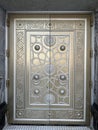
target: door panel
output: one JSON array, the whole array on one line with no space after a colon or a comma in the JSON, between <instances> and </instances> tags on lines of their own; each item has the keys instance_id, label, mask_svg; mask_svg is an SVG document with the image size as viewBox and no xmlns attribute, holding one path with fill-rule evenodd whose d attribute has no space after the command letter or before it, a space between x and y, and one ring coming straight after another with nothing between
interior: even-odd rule
<instances>
[{"instance_id":1,"label":"door panel","mask_svg":"<svg viewBox=\"0 0 98 130\"><path fill-rule=\"evenodd\" d=\"M55 64L56 72L57 73L50 77L52 81L52 77L56 82L52 85L51 84L50 94L51 92L51 91L56 92L56 96L55 96L58 101L57 103L55 102L54 104L50 104L50 112L51 114L50 119L50 123L52 123L56 121L60 121L62 123L63 121L67 121L72 122L72 121L81 122L85 120L85 102L86 104L85 95L85 90L86 92L85 85L86 87L84 76L85 78L86 73L84 72L86 68L85 67L84 65L86 64L85 61L86 56L85 51L86 51L85 40L85 20L67 20L69 19L64 20L60 18L52 18L51 21L51 26L53 26L51 29L51 36L55 35L56 39L56 46L55 48L51 48L51 63ZM55 59L55 55L57 56Z\"/></svg>"},{"instance_id":2,"label":"door panel","mask_svg":"<svg viewBox=\"0 0 98 130\"><path fill-rule=\"evenodd\" d=\"M90 68L89 70L90 65L89 58L90 44L87 39L89 36L89 16L84 16L76 18L76 16L72 17L73 16L57 15L38 15L12 16L11 14L10 19L11 24L9 30L10 41L9 39L10 47L10 54L11 56L9 60L10 62L9 74L11 82L11 86L9 90L9 100L13 96L13 100L9 103L9 111L10 115L9 120L10 123L16 123L37 124L35 123L44 124L84 124L89 123L89 110L88 112L90 101L90 95L89 97L90 92L88 88L88 84L90 80Z\"/></svg>"},{"instance_id":3,"label":"door panel","mask_svg":"<svg viewBox=\"0 0 98 130\"><path fill-rule=\"evenodd\" d=\"M37 31L31 32L33 31L29 32L28 30L27 35L27 48L26 46L27 52L27 74L26 72L27 85L25 86L29 86L25 89L26 91L26 107L31 110L27 110L28 112L28 118L32 118L36 119L37 116L35 115L38 115L38 119L43 119L43 118L47 119L50 117L48 116L49 110L49 103L47 98L45 97L47 92L47 95L49 95L49 76L45 74L44 68L49 64L49 49L44 46L44 42L45 36L49 36L49 31L43 32L35 32ZM34 111L34 115L32 114Z\"/></svg>"},{"instance_id":4,"label":"door panel","mask_svg":"<svg viewBox=\"0 0 98 130\"><path fill-rule=\"evenodd\" d=\"M11 53L13 61L14 61L13 66L14 69L13 74L13 82L14 86L13 89L14 93L13 96L14 100L13 111L13 122L18 123L29 122L38 123L42 123L49 124L49 104L48 99L45 98L45 96L46 92L49 96L49 85L48 80L49 82L49 76L45 74L43 70L46 65L49 64L49 50L48 48L44 46L44 42L45 36L49 36L49 20L48 16L41 18L36 18L36 17L32 19L25 18L21 19L15 18L17 19L13 19L14 25L14 37L17 41L13 41L14 45L13 49L15 49L14 54L12 51Z\"/></svg>"}]
</instances>

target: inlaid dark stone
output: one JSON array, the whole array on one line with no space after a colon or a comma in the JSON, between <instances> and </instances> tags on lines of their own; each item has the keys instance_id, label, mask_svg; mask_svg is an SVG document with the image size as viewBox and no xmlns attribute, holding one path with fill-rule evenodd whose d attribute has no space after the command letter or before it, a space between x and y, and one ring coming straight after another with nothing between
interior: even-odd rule
<instances>
[{"instance_id":1,"label":"inlaid dark stone","mask_svg":"<svg viewBox=\"0 0 98 130\"><path fill-rule=\"evenodd\" d=\"M63 45L61 45L60 48L61 51L63 51L67 48Z\"/></svg>"},{"instance_id":2,"label":"inlaid dark stone","mask_svg":"<svg viewBox=\"0 0 98 130\"><path fill-rule=\"evenodd\" d=\"M35 45L35 50L40 50L40 46L39 45Z\"/></svg>"},{"instance_id":3,"label":"inlaid dark stone","mask_svg":"<svg viewBox=\"0 0 98 130\"><path fill-rule=\"evenodd\" d=\"M33 77L35 80L39 80L39 75L35 74L37 75L33 75L35 76Z\"/></svg>"},{"instance_id":4,"label":"inlaid dark stone","mask_svg":"<svg viewBox=\"0 0 98 130\"><path fill-rule=\"evenodd\" d=\"M39 94L40 90L39 92L39 89L38 89L34 90L35 95L36 94Z\"/></svg>"},{"instance_id":5,"label":"inlaid dark stone","mask_svg":"<svg viewBox=\"0 0 98 130\"><path fill-rule=\"evenodd\" d=\"M61 89L60 92L62 95L66 92L65 91L64 89Z\"/></svg>"},{"instance_id":6,"label":"inlaid dark stone","mask_svg":"<svg viewBox=\"0 0 98 130\"><path fill-rule=\"evenodd\" d=\"M62 80L66 80L66 76L64 75L60 75L60 79Z\"/></svg>"}]
</instances>

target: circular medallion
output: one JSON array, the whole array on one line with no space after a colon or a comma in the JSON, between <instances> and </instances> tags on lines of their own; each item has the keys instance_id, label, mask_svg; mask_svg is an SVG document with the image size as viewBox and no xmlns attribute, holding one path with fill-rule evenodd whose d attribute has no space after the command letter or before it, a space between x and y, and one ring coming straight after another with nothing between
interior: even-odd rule
<instances>
[{"instance_id":1,"label":"circular medallion","mask_svg":"<svg viewBox=\"0 0 98 130\"><path fill-rule=\"evenodd\" d=\"M64 89L61 89L60 92L62 95L66 92L65 91Z\"/></svg>"},{"instance_id":2,"label":"circular medallion","mask_svg":"<svg viewBox=\"0 0 98 130\"><path fill-rule=\"evenodd\" d=\"M67 92L65 88L60 88L59 91L60 96L66 96Z\"/></svg>"},{"instance_id":3,"label":"circular medallion","mask_svg":"<svg viewBox=\"0 0 98 130\"><path fill-rule=\"evenodd\" d=\"M63 51L67 48L63 45L61 45L60 48L61 51Z\"/></svg>"},{"instance_id":4,"label":"circular medallion","mask_svg":"<svg viewBox=\"0 0 98 130\"><path fill-rule=\"evenodd\" d=\"M40 50L40 46L39 45L35 45L35 50L37 50L35 51Z\"/></svg>"},{"instance_id":5,"label":"circular medallion","mask_svg":"<svg viewBox=\"0 0 98 130\"><path fill-rule=\"evenodd\" d=\"M40 90L39 92L39 89L35 89L34 92L35 94L39 94Z\"/></svg>"},{"instance_id":6,"label":"circular medallion","mask_svg":"<svg viewBox=\"0 0 98 130\"><path fill-rule=\"evenodd\" d=\"M64 84L68 83L68 74L66 73L60 73L58 78L59 80L60 85L64 85Z\"/></svg>"},{"instance_id":7,"label":"circular medallion","mask_svg":"<svg viewBox=\"0 0 98 130\"><path fill-rule=\"evenodd\" d=\"M33 50L31 51L37 52L37 53L41 51L42 47L40 44L41 43L35 43L33 46Z\"/></svg>"},{"instance_id":8,"label":"circular medallion","mask_svg":"<svg viewBox=\"0 0 98 130\"><path fill-rule=\"evenodd\" d=\"M32 77L32 83L36 85L38 85L40 82L40 75L38 74L33 74Z\"/></svg>"},{"instance_id":9,"label":"circular medallion","mask_svg":"<svg viewBox=\"0 0 98 130\"><path fill-rule=\"evenodd\" d=\"M56 41L56 40L55 36L46 36L45 35L44 42L46 46L51 46L55 45Z\"/></svg>"},{"instance_id":10,"label":"circular medallion","mask_svg":"<svg viewBox=\"0 0 98 130\"><path fill-rule=\"evenodd\" d=\"M66 76L64 75L60 75L60 80L66 80Z\"/></svg>"},{"instance_id":11,"label":"circular medallion","mask_svg":"<svg viewBox=\"0 0 98 130\"><path fill-rule=\"evenodd\" d=\"M49 75L51 75L55 73L55 68L53 64L47 64L45 67L45 73Z\"/></svg>"},{"instance_id":12,"label":"circular medallion","mask_svg":"<svg viewBox=\"0 0 98 130\"><path fill-rule=\"evenodd\" d=\"M49 94L45 95L44 99L47 104L53 104L55 101L55 96L52 94Z\"/></svg>"},{"instance_id":13,"label":"circular medallion","mask_svg":"<svg viewBox=\"0 0 98 130\"><path fill-rule=\"evenodd\" d=\"M20 117L22 114L21 112L18 113Z\"/></svg>"},{"instance_id":14,"label":"circular medallion","mask_svg":"<svg viewBox=\"0 0 98 130\"><path fill-rule=\"evenodd\" d=\"M79 116L82 114L78 113L78 117Z\"/></svg>"},{"instance_id":15,"label":"circular medallion","mask_svg":"<svg viewBox=\"0 0 98 130\"><path fill-rule=\"evenodd\" d=\"M36 80L39 80L39 75L37 74L32 77Z\"/></svg>"}]
</instances>

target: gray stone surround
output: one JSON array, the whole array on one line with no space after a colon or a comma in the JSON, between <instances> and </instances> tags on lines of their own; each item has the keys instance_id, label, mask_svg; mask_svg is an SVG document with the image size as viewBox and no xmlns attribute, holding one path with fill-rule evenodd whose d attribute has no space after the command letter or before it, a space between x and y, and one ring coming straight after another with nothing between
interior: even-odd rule
<instances>
[{"instance_id":1,"label":"gray stone surround","mask_svg":"<svg viewBox=\"0 0 98 130\"><path fill-rule=\"evenodd\" d=\"M5 10L4 10L0 8L0 104L5 100L4 96L5 98L4 94L5 95L4 91L5 85L5 19L6 15Z\"/></svg>"},{"instance_id":2,"label":"gray stone surround","mask_svg":"<svg viewBox=\"0 0 98 130\"><path fill-rule=\"evenodd\" d=\"M94 101L98 106L98 12L95 12L95 46L94 44L95 50L95 56L94 54L95 58L95 64L94 62L95 66L95 71L94 69L95 74L94 77L95 75L94 80L94 85L95 83L94 90Z\"/></svg>"},{"instance_id":3,"label":"gray stone surround","mask_svg":"<svg viewBox=\"0 0 98 130\"><path fill-rule=\"evenodd\" d=\"M5 24L6 12L5 10L0 8L0 102L1 104L4 100L5 102ZM95 63L94 63L95 65L94 70L95 68L94 73L95 71L94 76L94 85L95 83L94 90L94 101L98 106L98 13L96 10L95 15L95 46L94 44L95 48L95 54L94 52L95 56L94 54L95 59Z\"/></svg>"}]
</instances>

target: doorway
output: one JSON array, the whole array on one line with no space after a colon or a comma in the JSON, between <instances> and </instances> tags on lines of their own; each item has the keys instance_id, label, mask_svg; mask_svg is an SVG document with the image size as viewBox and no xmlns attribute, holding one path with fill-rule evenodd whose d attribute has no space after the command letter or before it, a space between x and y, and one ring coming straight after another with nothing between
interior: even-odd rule
<instances>
[{"instance_id":1,"label":"doorway","mask_svg":"<svg viewBox=\"0 0 98 130\"><path fill-rule=\"evenodd\" d=\"M8 119L9 123L18 124L74 124L81 125L79 124L85 125L89 124L90 120L90 89L89 85L90 81L90 24L90 15L56 15L51 14L47 15L22 15L24 14L12 15L12 14L8 16L10 21L9 30L9 49L10 53L9 62L9 76L10 82L8 98L9 98L9 105L8 109L9 113Z\"/></svg>"}]
</instances>

